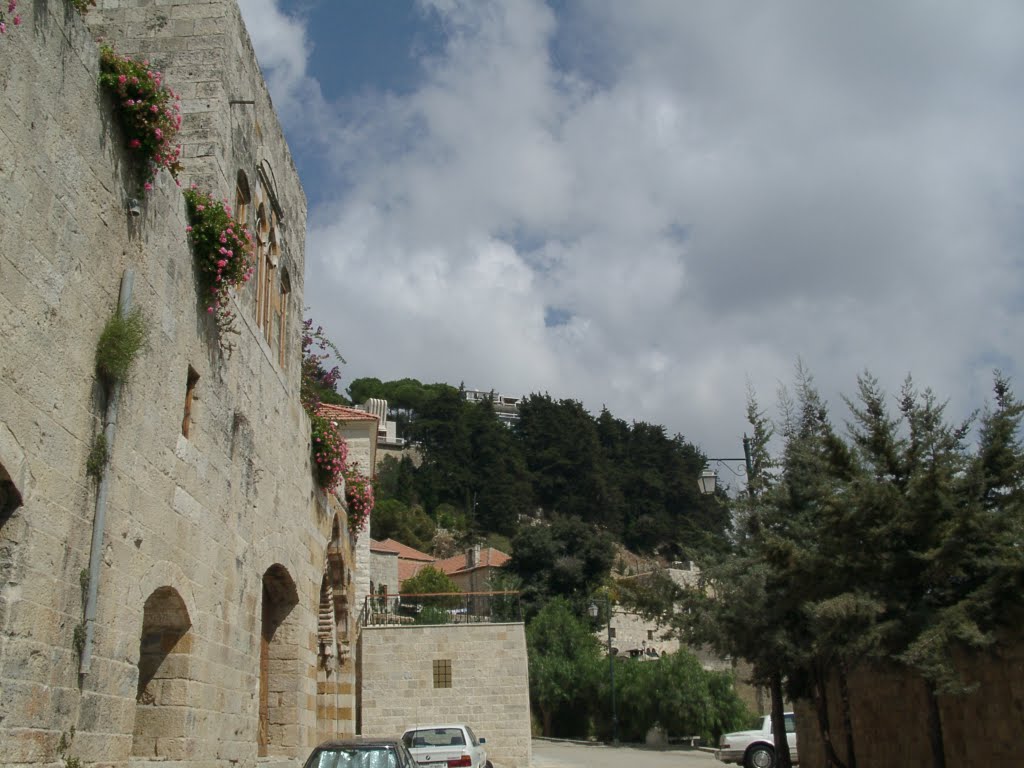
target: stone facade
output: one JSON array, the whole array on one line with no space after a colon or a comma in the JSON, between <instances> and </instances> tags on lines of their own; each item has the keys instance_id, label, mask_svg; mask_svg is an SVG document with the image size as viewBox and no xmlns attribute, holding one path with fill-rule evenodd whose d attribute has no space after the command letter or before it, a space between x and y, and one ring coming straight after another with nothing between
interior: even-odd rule
<instances>
[{"instance_id":1,"label":"stone facade","mask_svg":"<svg viewBox=\"0 0 1024 768\"><path fill-rule=\"evenodd\" d=\"M1024 644L1017 635L982 653L960 653L957 666L963 681L975 688L964 694L938 697L946 766L983 766L987 768L1015 768L1022 764L1019 732L1024 704ZM932 758L928 726L928 699L924 682L899 667L879 665L861 665L850 672L848 681L857 765L875 768L899 768L937 764ZM796 703L798 741L802 768L824 768L827 764L814 708L809 702ZM846 735L839 707L840 693L837 679L832 679L828 693L831 738L841 760L846 758Z\"/></svg>"},{"instance_id":2,"label":"stone facade","mask_svg":"<svg viewBox=\"0 0 1024 768\"><path fill-rule=\"evenodd\" d=\"M769 706L767 692L762 688L751 683L752 667L748 662L721 656L709 647L694 647L681 643L671 627L618 606L613 606L610 625L612 632L612 653L640 661L655 660L663 655L672 654L683 648L695 655L704 670L733 673L736 692L745 705L754 713L766 714ZM681 562L664 570L673 582L683 588L691 588L699 584L700 570L693 562ZM605 648L607 641L607 626L596 631L595 635ZM620 583L643 577L643 574L619 577Z\"/></svg>"},{"instance_id":3,"label":"stone facade","mask_svg":"<svg viewBox=\"0 0 1024 768\"><path fill-rule=\"evenodd\" d=\"M348 446L348 461L350 468L373 478L376 467L378 417L354 409L330 404L322 404L318 413L330 420L337 431L345 440ZM352 560L354 601L353 606L354 616L358 616L370 592L371 582L372 555L370 549L369 520L366 520L364 531L358 531Z\"/></svg>"},{"instance_id":4,"label":"stone facade","mask_svg":"<svg viewBox=\"0 0 1024 768\"><path fill-rule=\"evenodd\" d=\"M371 547L369 577L369 592L373 594L380 592L387 594L396 594L399 590L398 563L398 553L382 548L371 541Z\"/></svg>"},{"instance_id":5,"label":"stone facade","mask_svg":"<svg viewBox=\"0 0 1024 768\"><path fill-rule=\"evenodd\" d=\"M520 623L503 624L469 624L410 627L364 627L360 633L361 687L361 731L368 735L390 735L400 733L410 725L451 722L467 722L479 736L486 738L488 755L496 768L528 768L531 756L527 655L524 626Z\"/></svg>"},{"instance_id":6,"label":"stone facade","mask_svg":"<svg viewBox=\"0 0 1024 768\"><path fill-rule=\"evenodd\" d=\"M310 468L309 423L299 402L306 200L234 0L101 0L84 20L63 0L33 0L23 11L24 23L0 40L0 550L0 765L57 765L61 733L77 730L67 756L107 766L143 765L244 766L293 763L321 738L354 733L353 547L342 502L315 489ZM108 98L99 89L99 34L120 52L147 59L183 97L184 184L195 182L233 203L260 237L258 272L236 301L240 330L229 358L222 352L198 286L187 239L184 200L165 172L133 218L125 205L136 189ZM131 305L142 309L150 336L124 387L111 398L94 374L94 350L105 323L116 311L123 276L129 275ZM87 459L99 433L111 434L109 461L99 484L87 475ZM84 605L95 589L95 620L84 621Z\"/></svg>"}]
</instances>

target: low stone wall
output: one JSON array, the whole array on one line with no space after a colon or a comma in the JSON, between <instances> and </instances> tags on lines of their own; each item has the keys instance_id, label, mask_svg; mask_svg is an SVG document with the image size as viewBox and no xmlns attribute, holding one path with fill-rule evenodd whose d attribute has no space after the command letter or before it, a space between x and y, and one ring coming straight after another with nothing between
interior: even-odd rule
<instances>
[{"instance_id":1,"label":"low stone wall","mask_svg":"<svg viewBox=\"0 0 1024 768\"><path fill-rule=\"evenodd\" d=\"M487 753L496 768L527 768L531 759L527 653L524 626L520 623L403 627L365 627L360 636L361 695L361 732L366 735L398 735L412 724L458 722L467 723L479 737L487 738ZM436 680L436 676L448 669L451 678ZM449 683L451 687L437 687Z\"/></svg>"},{"instance_id":2,"label":"low stone wall","mask_svg":"<svg viewBox=\"0 0 1024 768\"><path fill-rule=\"evenodd\" d=\"M998 646L987 653L960 653L958 665L965 683L977 685L972 692L958 696L940 696L939 701L946 766L983 766L987 768L1017 768L1022 762L1019 733L1024 712L1024 642L1018 641L1009 645ZM933 765L928 729L926 687L922 680L895 666L865 665L852 670L849 679L852 726L857 763L860 768L902 768L915 765ZM814 709L810 702L799 702L796 707L801 765L805 768L824 768L826 761ZM829 688L830 720L833 741L840 759L846 759L845 743L846 735L840 715L838 683L833 679Z\"/></svg>"}]
</instances>

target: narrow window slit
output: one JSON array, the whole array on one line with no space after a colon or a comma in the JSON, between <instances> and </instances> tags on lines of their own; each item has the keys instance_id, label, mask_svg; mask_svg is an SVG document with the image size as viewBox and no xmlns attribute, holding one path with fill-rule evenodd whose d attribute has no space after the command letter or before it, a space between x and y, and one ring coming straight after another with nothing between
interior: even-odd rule
<instances>
[{"instance_id":1,"label":"narrow window slit","mask_svg":"<svg viewBox=\"0 0 1024 768\"><path fill-rule=\"evenodd\" d=\"M192 418L192 408L195 397L195 389L200 377L198 373L189 365L188 370L182 427L182 434L185 438L189 437Z\"/></svg>"}]
</instances>

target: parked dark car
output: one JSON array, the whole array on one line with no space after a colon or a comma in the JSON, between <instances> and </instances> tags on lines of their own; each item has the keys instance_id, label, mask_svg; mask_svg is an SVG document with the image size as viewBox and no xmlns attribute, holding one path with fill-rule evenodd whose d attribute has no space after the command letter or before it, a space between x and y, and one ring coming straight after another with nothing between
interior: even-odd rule
<instances>
[{"instance_id":1,"label":"parked dark car","mask_svg":"<svg viewBox=\"0 0 1024 768\"><path fill-rule=\"evenodd\" d=\"M416 762L399 738L356 737L354 738L324 742L315 748L304 764L304 768L417 768Z\"/></svg>"}]
</instances>

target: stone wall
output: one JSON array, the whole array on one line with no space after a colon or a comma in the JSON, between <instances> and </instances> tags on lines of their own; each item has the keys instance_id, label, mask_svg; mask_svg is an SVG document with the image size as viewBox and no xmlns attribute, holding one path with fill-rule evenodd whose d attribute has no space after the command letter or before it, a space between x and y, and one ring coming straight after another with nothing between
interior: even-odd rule
<instances>
[{"instance_id":1,"label":"stone wall","mask_svg":"<svg viewBox=\"0 0 1024 768\"><path fill-rule=\"evenodd\" d=\"M465 722L480 736L486 738L488 754L496 768L527 768L531 758L527 655L524 625L515 623L410 627L364 627L360 635L362 684L361 723L363 735L392 735L414 724ZM450 687L435 687L435 664L450 662Z\"/></svg>"},{"instance_id":2,"label":"stone wall","mask_svg":"<svg viewBox=\"0 0 1024 768\"><path fill-rule=\"evenodd\" d=\"M370 562L369 575L374 593L383 586L385 592L393 594L398 593L399 588L398 569L398 555L394 552L372 551L370 555Z\"/></svg>"},{"instance_id":3,"label":"stone wall","mask_svg":"<svg viewBox=\"0 0 1024 768\"><path fill-rule=\"evenodd\" d=\"M1024 643L1017 641L985 653L964 653L959 656L959 668L964 682L977 686L972 692L959 696L939 696L946 766L983 766L987 768L1015 768L1022 764L1019 734L1024 704ZM927 720L928 702L925 684L922 680L895 666L865 666L854 669L849 676L852 729L854 733L857 765L872 768L902 768L913 765L933 765ZM814 709L809 702L798 702L796 708L801 764L804 768L824 768L826 761ZM845 759L846 732L842 723L837 680L833 679L829 688L830 722L833 742L840 758Z\"/></svg>"},{"instance_id":4,"label":"stone wall","mask_svg":"<svg viewBox=\"0 0 1024 768\"><path fill-rule=\"evenodd\" d=\"M106 765L254 766L260 752L291 763L324 736L353 732L354 668L352 658L323 658L318 623L325 591L351 589L352 552L342 509L313 486L309 458L309 424L298 400L306 201L234 1L104 0L88 16L91 30L64 0L34 0L23 9L24 23L0 40L0 470L4 502L0 507L0 765L56 764L60 733L77 730L69 756ZM99 55L93 34L101 34L120 51L147 57L185 97L183 182L198 181L216 196L234 201L240 170L252 185L251 227L257 201L272 211L279 249L267 269L276 296L287 273L290 291L271 332L254 318L255 286L244 289L236 305L241 327L233 354L224 356L197 285L181 193L165 172L142 202L142 216L129 216L125 202L137 191L108 99L98 87ZM148 321L149 338L119 398L106 495L91 661L87 674L78 675L84 587L98 502L97 484L86 473L87 456L103 426L106 397L94 374L94 354L101 331L117 307L119 286L126 269L134 274L131 300ZM192 410L185 418L186 390L194 382Z\"/></svg>"}]
</instances>

